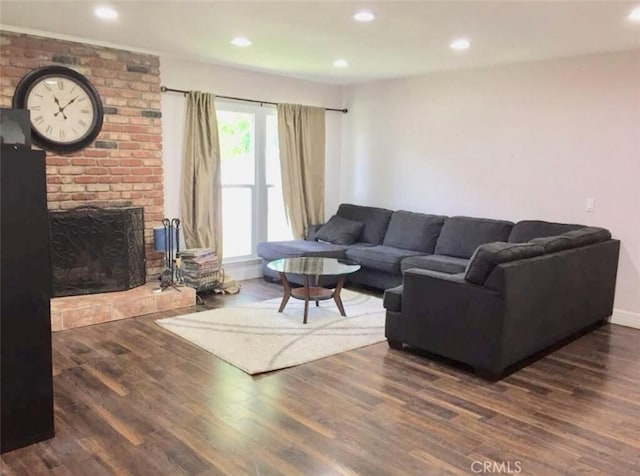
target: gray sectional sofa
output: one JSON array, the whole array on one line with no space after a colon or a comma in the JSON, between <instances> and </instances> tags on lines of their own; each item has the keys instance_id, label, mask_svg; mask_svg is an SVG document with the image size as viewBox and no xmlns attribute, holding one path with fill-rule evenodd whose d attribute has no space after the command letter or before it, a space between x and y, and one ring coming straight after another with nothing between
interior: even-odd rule
<instances>
[{"instance_id":1,"label":"gray sectional sofa","mask_svg":"<svg viewBox=\"0 0 640 476\"><path fill-rule=\"evenodd\" d=\"M361 270L348 277L349 282L384 290L402 284L402 273L408 269L417 268L452 274L464 272L471 257L478 246L492 242L525 242L538 237L554 235L581 228L581 225L561 224L537 221L523 221L515 224L509 221L466 217L450 217L348 204L341 204L336 212L337 217L362 224L361 232L352 243L340 244L317 240L316 236L321 225L310 226L307 240L258 243L258 254L262 259L263 276L279 280L279 275L265 266L269 261L286 257L317 256L351 260L361 265ZM293 276L291 281L303 284Z\"/></svg>"},{"instance_id":2,"label":"gray sectional sofa","mask_svg":"<svg viewBox=\"0 0 640 476\"><path fill-rule=\"evenodd\" d=\"M450 217L346 204L342 204L334 217L324 226L311 227L307 240L262 243L257 246L265 277L279 279L278 275L265 266L271 260L285 257L318 256L346 259L360 263L361 270L347 277L350 282L385 290L383 302L387 311L386 334L390 346L395 348L414 347L471 365L480 375L496 378L516 363L610 316L612 312L620 241L611 238L609 230L579 225L528 220L514 223L508 221L466 217Z\"/></svg>"}]
</instances>

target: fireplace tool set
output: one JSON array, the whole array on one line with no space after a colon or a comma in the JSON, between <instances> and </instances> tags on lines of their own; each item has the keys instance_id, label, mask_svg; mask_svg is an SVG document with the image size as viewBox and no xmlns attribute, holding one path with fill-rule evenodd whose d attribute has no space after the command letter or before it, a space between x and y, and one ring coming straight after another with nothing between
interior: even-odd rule
<instances>
[{"instance_id":1,"label":"fireplace tool set","mask_svg":"<svg viewBox=\"0 0 640 476\"><path fill-rule=\"evenodd\" d=\"M180 220L176 218L163 218L162 227L154 228L154 250L160 252L164 252L164 268L160 276L160 285L154 292L161 292L170 287L180 291L179 286L189 286L199 292L217 289L224 279L224 273L212 248L200 248L180 249Z\"/></svg>"},{"instance_id":2,"label":"fireplace tool set","mask_svg":"<svg viewBox=\"0 0 640 476\"><path fill-rule=\"evenodd\" d=\"M180 252L180 220L176 218L171 219L166 218L162 219L164 238L164 253L165 251L164 262L165 266L160 279L160 288L163 290L169 287L172 287L179 291L181 290L175 285L180 282L181 265Z\"/></svg>"}]
</instances>

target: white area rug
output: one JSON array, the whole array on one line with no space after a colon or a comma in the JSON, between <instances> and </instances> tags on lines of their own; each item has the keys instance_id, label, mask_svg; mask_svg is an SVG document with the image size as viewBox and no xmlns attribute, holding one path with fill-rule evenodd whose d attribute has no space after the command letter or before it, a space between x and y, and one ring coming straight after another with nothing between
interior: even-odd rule
<instances>
[{"instance_id":1,"label":"white area rug","mask_svg":"<svg viewBox=\"0 0 640 476\"><path fill-rule=\"evenodd\" d=\"M385 315L381 299L343 289L341 294L347 317L341 316L333 300L321 301L319 308L313 303L309 304L308 324L302 324L304 301L291 298L283 313L278 313L280 298L223 309L212 310L157 320L158 324L252 375L298 365L358 348L385 341L384 331Z\"/></svg>"}]
</instances>

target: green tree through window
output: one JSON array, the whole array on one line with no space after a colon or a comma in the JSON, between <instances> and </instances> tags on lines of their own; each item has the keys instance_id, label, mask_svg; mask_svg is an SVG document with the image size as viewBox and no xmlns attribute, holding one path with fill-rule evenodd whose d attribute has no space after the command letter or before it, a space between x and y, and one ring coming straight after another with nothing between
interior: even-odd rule
<instances>
[{"instance_id":1,"label":"green tree through window","mask_svg":"<svg viewBox=\"0 0 640 476\"><path fill-rule=\"evenodd\" d=\"M234 117L222 117L218 119L219 123L221 155L221 160L228 160L238 156L245 156L251 152L251 129L252 125L246 116L237 115Z\"/></svg>"}]
</instances>

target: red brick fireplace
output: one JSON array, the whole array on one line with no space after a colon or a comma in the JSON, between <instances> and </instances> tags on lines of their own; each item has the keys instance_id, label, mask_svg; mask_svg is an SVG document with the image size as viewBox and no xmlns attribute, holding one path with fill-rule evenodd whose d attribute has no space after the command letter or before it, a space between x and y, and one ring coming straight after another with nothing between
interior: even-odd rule
<instances>
[{"instance_id":1,"label":"red brick fireplace","mask_svg":"<svg viewBox=\"0 0 640 476\"><path fill-rule=\"evenodd\" d=\"M103 129L94 143L81 151L62 156L47 151L47 192L49 209L67 209L82 205L107 206L144 206L147 273L150 277L159 274L162 266L162 255L153 251L153 226L160 226L164 202L162 156L162 130L161 126L159 60L157 56L3 31L0 35L0 107L10 107L16 85L26 73L37 67L56 64L70 67L85 75L96 88L102 99L105 112Z\"/></svg>"},{"instance_id":2,"label":"red brick fireplace","mask_svg":"<svg viewBox=\"0 0 640 476\"><path fill-rule=\"evenodd\" d=\"M94 143L79 152L61 156L47 151L47 197L49 210L69 209L80 206L119 207L125 206L144 207L144 227L147 279L152 282L162 269L162 254L153 251L153 228L161 225L164 204L159 60L157 56L30 35L0 31L0 107L11 107L15 87L25 74L38 67L50 65L63 65L76 70L88 78L101 96L105 112L102 130ZM137 294L111 293L111 299L106 295L96 295L95 302L100 301L99 313L92 311L92 296L82 297L78 314L77 326L132 316L136 314L193 304L181 294L172 305L170 298L150 299L151 286L140 288ZM52 302L54 330L75 327L73 298L61 298L63 304ZM103 303L109 299L118 301L107 305ZM187 294L194 300L192 289ZM167 305L157 306L156 301Z\"/></svg>"}]
</instances>

